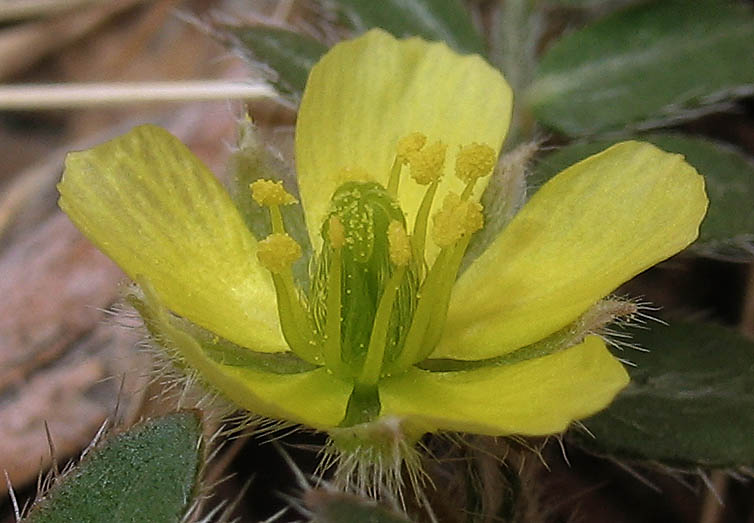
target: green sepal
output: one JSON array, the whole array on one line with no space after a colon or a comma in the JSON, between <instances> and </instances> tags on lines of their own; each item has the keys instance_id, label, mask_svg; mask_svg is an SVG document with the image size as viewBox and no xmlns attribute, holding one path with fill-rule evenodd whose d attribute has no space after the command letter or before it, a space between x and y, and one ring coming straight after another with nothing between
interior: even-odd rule
<instances>
[{"instance_id":1,"label":"green sepal","mask_svg":"<svg viewBox=\"0 0 754 523\"><path fill-rule=\"evenodd\" d=\"M216 363L229 366L245 367L276 374L293 374L312 370L317 367L300 358L292 352L274 353L263 353L239 346L212 333L178 316L167 314L166 317L172 327L184 333L192 338L200 345L203 352ZM142 318L147 329L157 343L165 337L160 328L160 320L155 316L153 311L141 297L139 292L134 288L127 294L126 299ZM175 353L169 346L163 346L171 356L173 363L187 371L179 354Z\"/></svg>"},{"instance_id":2,"label":"green sepal","mask_svg":"<svg viewBox=\"0 0 754 523\"><path fill-rule=\"evenodd\" d=\"M229 157L228 168L230 179L230 191L233 202L240 213L245 223L256 239L261 240L268 236L272 231L270 211L253 200L250 186L252 182L261 179L266 179L282 183L286 191L298 199L299 195L294 169L264 144L255 125L249 118L242 118L238 124L238 140L237 147ZM279 207L286 231L302 248L302 255L292 266L294 277L298 285L305 288L308 284L309 278L308 268L312 250L301 204L292 204Z\"/></svg>"},{"instance_id":3,"label":"green sepal","mask_svg":"<svg viewBox=\"0 0 754 523\"><path fill-rule=\"evenodd\" d=\"M597 303L575 321L541 340L511 352L495 357L477 360L469 360L432 358L426 359L418 363L416 367L433 372L445 372L471 370L492 367L510 365L556 353L583 342L586 336L592 333L600 332L601 328L618 318L629 314L634 311L632 302L611 298L607 298Z\"/></svg>"},{"instance_id":4,"label":"green sepal","mask_svg":"<svg viewBox=\"0 0 754 523\"><path fill-rule=\"evenodd\" d=\"M337 426L344 417L348 398L351 392L352 384L337 378L322 367L300 372L272 372L267 368L223 364L218 362L205 352L198 340L189 333L174 325L171 319L172 315L158 300L148 280L136 278L143 295L138 297L142 303L143 318L152 334L152 341L165 350L175 366L189 376L198 380L212 392L219 393L223 398L254 415L306 425L316 429L325 430Z\"/></svg>"},{"instance_id":5,"label":"green sepal","mask_svg":"<svg viewBox=\"0 0 754 523\"><path fill-rule=\"evenodd\" d=\"M98 522L106 523L145 522L161 523L178 522L190 508L198 492L199 473L205 449L200 443L202 436L202 423L197 411L183 411L150 420L112 437L88 452L77 467L59 479L32 507L24 521L29 523Z\"/></svg>"}]
</instances>

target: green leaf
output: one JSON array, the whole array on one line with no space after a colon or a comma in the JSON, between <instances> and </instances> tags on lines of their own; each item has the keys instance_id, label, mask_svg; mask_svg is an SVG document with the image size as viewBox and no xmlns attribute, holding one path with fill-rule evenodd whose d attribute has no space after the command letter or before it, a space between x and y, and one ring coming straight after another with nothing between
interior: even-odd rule
<instances>
[{"instance_id":1,"label":"green leaf","mask_svg":"<svg viewBox=\"0 0 754 523\"><path fill-rule=\"evenodd\" d=\"M354 495L322 489L314 489L306 492L304 499L307 508L313 512L311 523L348 523L357 522L380 523L412 523L404 515L399 514L372 500Z\"/></svg>"},{"instance_id":2,"label":"green leaf","mask_svg":"<svg viewBox=\"0 0 754 523\"><path fill-rule=\"evenodd\" d=\"M32 523L83 522L119 523L124 522L178 522L189 508L196 493L202 450L201 444L202 427L199 415L192 411L184 411L151 420L134 427L127 432L114 436L90 452L75 469L56 482L49 492L34 505L25 521Z\"/></svg>"},{"instance_id":3,"label":"green leaf","mask_svg":"<svg viewBox=\"0 0 754 523\"><path fill-rule=\"evenodd\" d=\"M559 6L571 8L593 8L610 9L647 0L544 0L543 3L549 6Z\"/></svg>"},{"instance_id":4,"label":"green leaf","mask_svg":"<svg viewBox=\"0 0 754 523\"><path fill-rule=\"evenodd\" d=\"M299 100L305 86L309 70L327 50L327 46L314 39L299 33L277 28L256 26L228 28L237 38L241 45L241 49L252 59L261 62L278 74L273 83L282 92L291 95L295 100Z\"/></svg>"},{"instance_id":5,"label":"green leaf","mask_svg":"<svg viewBox=\"0 0 754 523\"><path fill-rule=\"evenodd\" d=\"M739 259L754 256L754 204L754 162L740 152L724 144L706 139L675 134L651 134L637 138L652 143L666 151L683 154L688 162L705 176L706 187L710 203L707 215L700 229L700 235L693 247L697 252L706 256ZM605 140L566 146L542 159L530 180L531 186L538 187L561 170L587 157L608 147L619 140Z\"/></svg>"},{"instance_id":6,"label":"green leaf","mask_svg":"<svg viewBox=\"0 0 754 523\"><path fill-rule=\"evenodd\" d=\"M731 330L723 327L696 323L674 322L668 327L653 326L651 330L636 333L635 342L651 352L630 351L615 354L636 363L636 368L629 368L632 382L605 411L583 422L594 437L579 431L572 431L571 435L578 444L593 452L631 459L649 460L677 467L733 467L754 464L754 372L754 344Z\"/></svg>"},{"instance_id":7,"label":"green leaf","mask_svg":"<svg viewBox=\"0 0 754 523\"><path fill-rule=\"evenodd\" d=\"M754 18L750 9L740 3L717 0L666 0L647 3L615 13L588 27L562 38L543 57L535 80L526 98L537 118L545 125L570 135L588 135L623 128L627 125L644 128L656 127L718 108L720 103L754 92Z\"/></svg>"},{"instance_id":8,"label":"green leaf","mask_svg":"<svg viewBox=\"0 0 754 523\"><path fill-rule=\"evenodd\" d=\"M365 31L373 27L381 27L398 37L418 35L428 40L444 41L459 52L484 54L484 42L474 26L465 7L459 0L387 0L378 2L373 0L336 0L346 11L358 29Z\"/></svg>"}]
</instances>

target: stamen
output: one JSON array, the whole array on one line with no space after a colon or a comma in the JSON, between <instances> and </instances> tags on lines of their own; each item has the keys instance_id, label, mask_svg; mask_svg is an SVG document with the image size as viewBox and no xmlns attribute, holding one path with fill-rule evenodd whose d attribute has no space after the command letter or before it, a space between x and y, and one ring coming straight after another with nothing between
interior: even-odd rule
<instances>
[{"instance_id":1,"label":"stamen","mask_svg":"<svg viewBox=\"0 0 754 523\"><path fill-rule=\"evenodd\" d=\"M397 153L392 166L389 178L387 189L389 194L394 197L397 195L399 185L401 169L403 165L409 164L409 156L420 150L426 144L426 136L420 133L416 132L410 134L399 140L396 146Z\"/></svg>"},{"instance_id":2,"label":"stamen","mask_svg":"<svg viewBox=\"0 0 754 523\"><path fill-rule=\"evenodd\" d=\"M457 244L450 248L450 255L447 263L443 269L434 297L434 305L421 346L412 364L425 359L432 351L439 342L443 332L449 307L450 298L460 265L471 238L471 233L467 233Z\"/></svg>"},{"instance_id":3,"label":"stamen","mask_svg":"<svg viewBox=\"0 0 754 523\"><path fill-rule=\"evenodd\" d=\"M260 205L265 206L275 206L292 204L297 203L297 199L285 190L281 181L276 182L271 180L259 179L250 184L253 199Z\"/></svg>"},{"instance_id":4,"label":"stamen","mask_svg":"<svg viewBox=\"0 0 754 523\"><path fill-rule=\"evenodd\" d=\"M479 203L462 199L457 194L449 193L446 197L442 208L434 217L433 239L442 249L421 288L418 304L402 350L389 367L389 372L398 372L423 359L431 352L439 341L446 319L452 289L462 259L472 234L483 226L482 207Z\"/></svg>"},{"instance_id":5,"label":"stamen","mask_svg":"<svg viewBox=\"0 0 754 523\"><path fill-rule=\"evenodd\" d=\"M264 179L259 179L249 185L252 191L252 197L258 204L269 208L272 225L272 229L274 233L285 233L282 216L279 207L281 205L287 205L297 203L297 201L291 194L286 191L281 182L276 182Z\"/></svg>"},{"instance_id":6,"label":"stamen","mask_svg":"<svg viewBox=\"0 0 754 523\"><path fill-rule=\"evenodd\" d=\"M448 193L444 199L442 207L433 217L433 229L432 234L434 242L441 248L449 247L457 242L463 235L469 235L483 227L482 206L477 202L466 200L454 193Z\"/></svg>"},{"instance_id":7,"label":"stamen","mask_svg":"<svg viewBox=\"0 0 754 523\"><path fill-rule=\"evenodd\" d=\"M410 176L420 185L427 185L438 180L442 176L447 145L439 141L409 155Z\"/></svg>"},{"instance_id":8,"label":"stamen","mask_svg":"<svg viewBox=\"0 0 754 523\"><path fill-rule=\"evenodd\" d=\"M300 246L291 237L284 233L274 233L258 243L257 256L261 264L271 272L276 292L279 317L282 331L287 343L294 352L303 359L311 363L319 364L321 358L316 342L313 326L293 280L291 266L302 254Z\"/></svg>"},{"instance_id":9,"label":"stamen","mask_svg":"<svg viewBox=\"0 0 754 523\"><path fill-rule=\"evenodd\" d=\"M422 149L426 143L427 138L423 133L415 132L406 136L399 140L396 147L397 153L396 159L403 165L408 165L410 155Z\"/></svg>"},{"instance_id":10,"label":"stamen","mask_svg":"<svg viewBox=\"0 0 754 523\"><path fill-rule=\"evenodd\" d=\"M484 226L483 206L478 202L467 202L466 208L466 212L463 218L464 234L468 237L475 232L482 229Z\"/></svg>"},{"instance_id":11,"label":"stamen","mask_svg":"<svg viewBox=\"0 0 754 523\"><path fill-rule=\"evenodd\" d=\"M438 256L424 281L420 290L419 300L401 351L394 360L388 366L387 374L398 373L418 361L418 355L423 346L422 341L425 335L433 313L437 295L440 289L450 254L449 249L443 249Z\"/></svg>"},{"instance_id":12,"label":"stamen","mask_svg":"<svg viewBox=\"0 0 754 523\"><path fill-rule=\"evenodd\" d=\"M496 162L497 156L495 150L485 144L473 143L461 147L456 157L455 173L458 178L467 183L491 174Z\"/></svg>"},{"instance_id":13,"label":"stamen","mask_svg":"<svg viewBox=\"0 0 754 523\"><path fill-rule=\"evenodd\" d=\"M424 248L426 240L426 234L429 215L438 186L438 180L430 184L424 195L417 214L414 225L414 232L411 238L413 248L414 256L423 266L424 262Z\"/></svg>"},{"instance_id":14,"label":"stamen","mask_svg":"<svg viewBox=\"0 0 754 523\"><path fill-rule=\"evenodd\" d=\"M302 256L302 250L298 243L285 233L274 233L258 243L258 247L257 256L261 264L267 269L274 274L281 274L290 269L291 265Z\"/></svg>"},{"instance_id":15,"label":"stamen","mask_svg":"<svg viewBox=\"0 0 754 523\"><path fill-rule=\"evenodd\" d=\"M386 284L383 293L380 298L375 316L366 357L357 381L361 385L375 385L381 376L387 340L388 330L395 298L406 271L406 265L398 265Z\"/></svg>"},{"instance_id":16,"label":"stamen","mask_svg":"<svg viewBox=\"0 0 754 523\"><path fill-rule=\"evenodd\" d=\"M497 157L495 150L485 144L471 143L460 148L456 158L455 173L457 177L466 183L466 187L462 194L462 199L468 199L471 195L476 182L479 178L490 175L496 163Z\"/></svg>"}]
</instances>

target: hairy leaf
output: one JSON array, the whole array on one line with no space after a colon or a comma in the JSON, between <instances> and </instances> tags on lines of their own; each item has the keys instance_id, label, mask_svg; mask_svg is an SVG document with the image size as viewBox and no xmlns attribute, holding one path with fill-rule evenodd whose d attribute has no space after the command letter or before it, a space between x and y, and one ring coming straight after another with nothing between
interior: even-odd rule
<instances>
[{"instance_id":1,"label":"hairy leaf","mask_svg":"<svg viewBox=\"0 0 754 523\"><path fill-rule=\"evenodd\" d=\"M197 490L198 473L202 454L201 445L202 426L197 412L183 411L148 421L111 438L90 452L75 469L61 479L34 505L25 521L32 523L85 522L119 523L124 522L178 522L189 507Z\"/></svg>"},{"instance_id":2,"label":"hairy leaf","mask_svg":"<svg viewBox=\"0 0 754 523\"><path fill-rule=\"evenodd\" d=\"M399 37L406 36L420 36L428 40L440 40L459 51L470 53L484 53L484 47L482 39L474 27L467 11L460 0L389 0L378 2L371 0L336 0L337 3L344 7L356 26L363 31L375 27L380 27Z\"/></svg>"},{"instance_id":3,"label":"hairy leaf","mask_svg":"<svg viewBox=\"0 0 754 523\"><path fill-rule=\"evenodd\" d=\"M588 450L621 458L649 460L677 467L733 467L754 464L754 378L754 343L724 327L694 323L674 322L668 327L655 326L650 330L637 333L635 341L651 352L630 351L618 355L635 362L636 367L629 369L632 382L606 410L583 422L593 437L580 431L572 431L573 439Z\"/></svg>"},{"instance_id":4,"label":"hairy leaf","mask_svg":"<svg viewBox=\"0 0 754 523\"><path fill-rule=\"evenodd\" d=\"M645 128L660 126L677 119L690 117L715 108L717 104L754 91L754 16L749 8L740 3L715 0L666 0L659 2L650 2L617 12L582 30L574 32L555 43L543 57L535 81L527 95L527 100L539 120L547 126L570 135L591 135L630 126Z\"/></svg>"}]
</instances>

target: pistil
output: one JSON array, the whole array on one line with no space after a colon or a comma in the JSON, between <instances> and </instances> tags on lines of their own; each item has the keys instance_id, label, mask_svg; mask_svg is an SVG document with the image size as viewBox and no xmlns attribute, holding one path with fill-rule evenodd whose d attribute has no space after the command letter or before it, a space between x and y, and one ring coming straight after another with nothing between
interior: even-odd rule
<instances>
[{"instance_id":1,"label":"pistil","mask_svg":"<svg viewBox=\"0 0 754 523\"><path fill-rule=\"evenodd\" d=\"M367 354L359 376L357 382L363 386L375 385L380 378L388 339L388 330L395 299L406 272L406 268L410 260L411 249L410 244L404 228L398 221L392 221L388 230L388 237L391 261L396 267L389 279L380 298L375 316Z\"/></svg>"}]
</instances>

